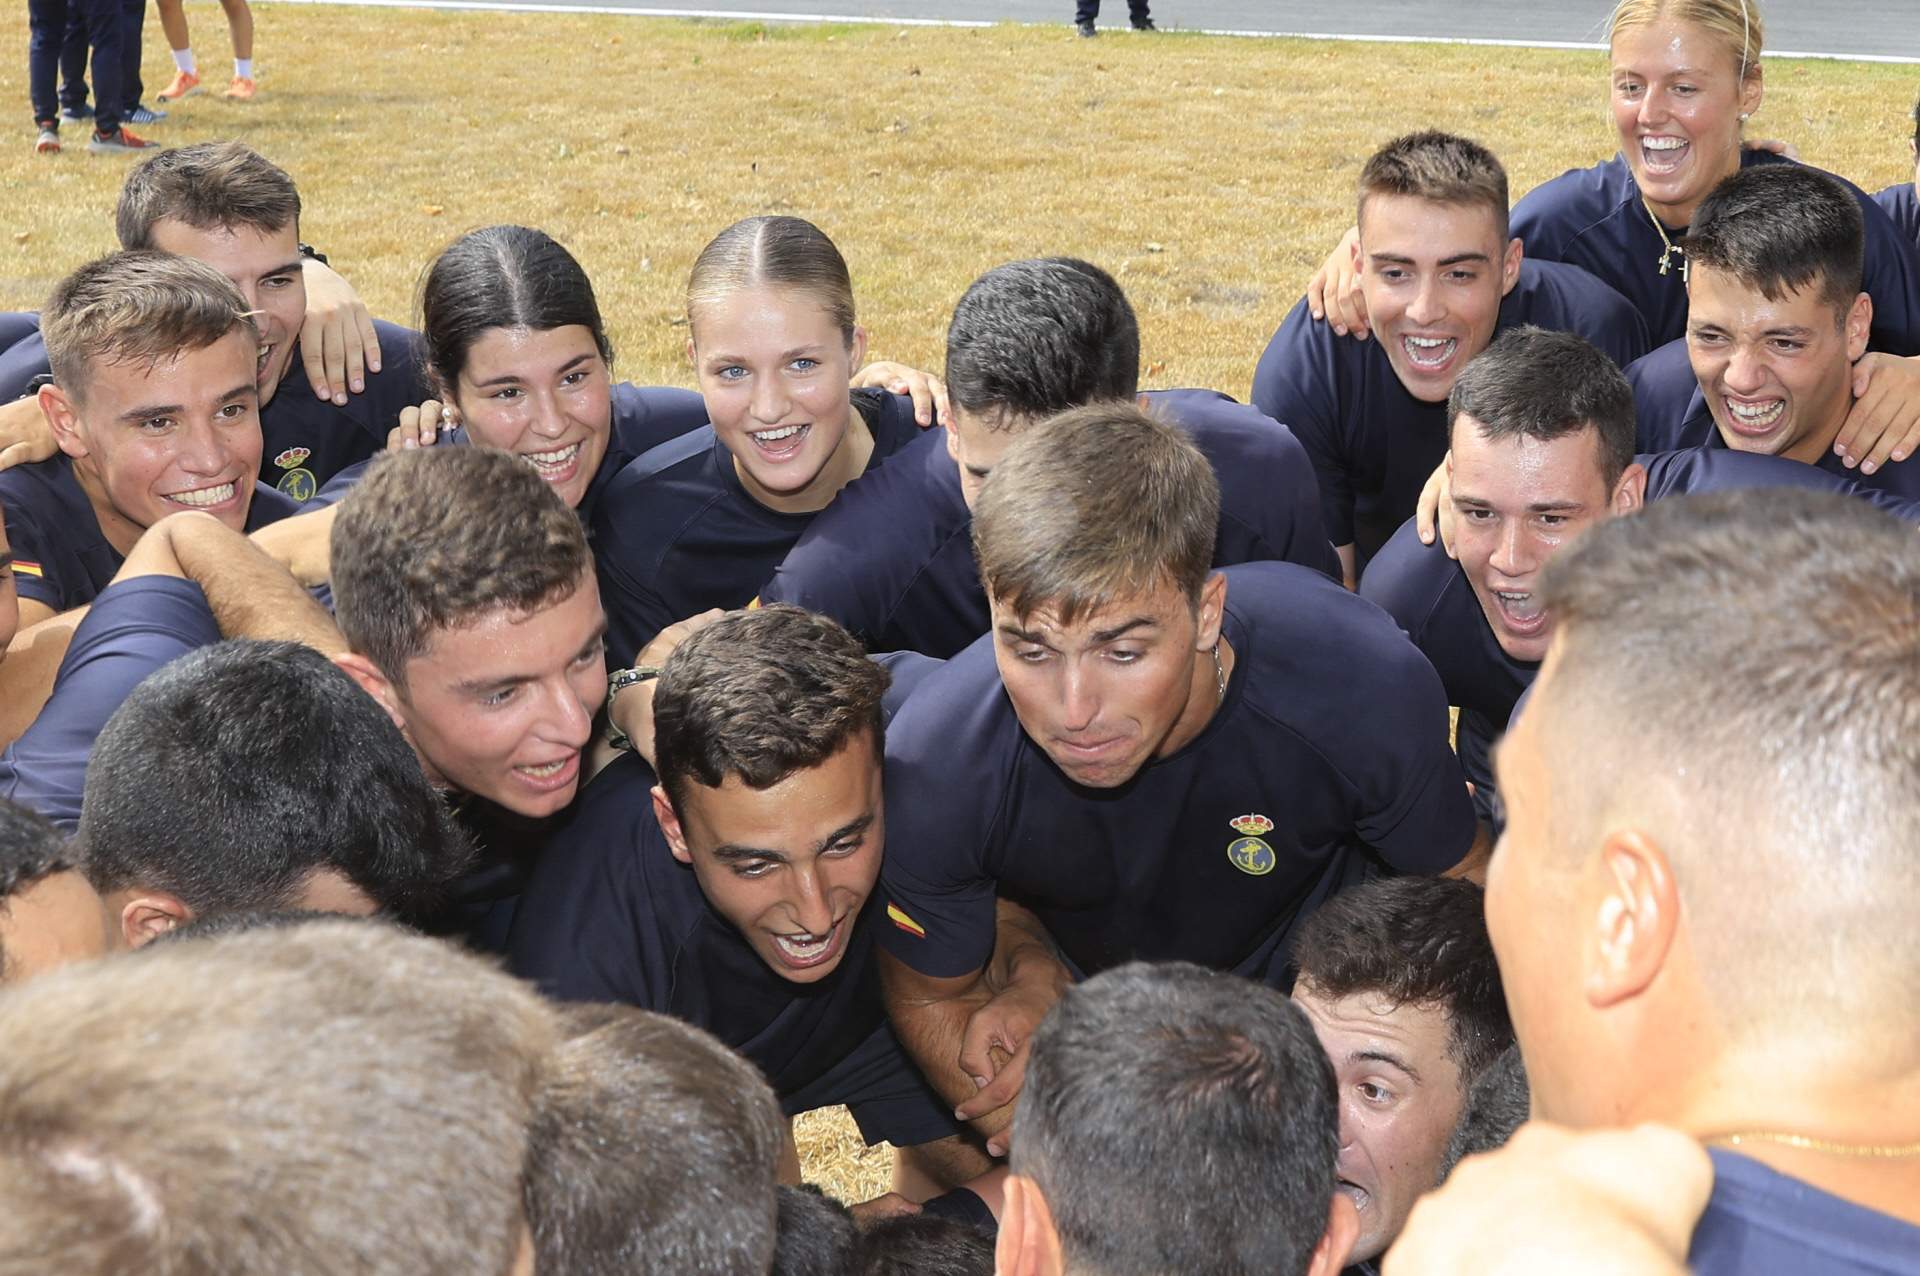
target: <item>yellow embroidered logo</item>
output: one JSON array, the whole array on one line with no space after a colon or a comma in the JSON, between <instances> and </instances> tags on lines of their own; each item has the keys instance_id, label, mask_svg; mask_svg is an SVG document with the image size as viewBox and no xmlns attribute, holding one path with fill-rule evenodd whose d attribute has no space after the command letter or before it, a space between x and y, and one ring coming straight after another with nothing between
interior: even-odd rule
<instances>
[{"instance_id":1,"label":"yellow embroidered logo","mask_svg":"<svg viewBox=\"0 0 1920 1276\"><path fill-rule=\"evenodd\" d=\"M1230 826L1242 835L1229 843L1227 854L1230 863L1241 872L1254 876L1266 875L1275 868L1277 860L1273 847L1260 836L1276 827L1271 819L1261 814L1249 813L1230 820Z\"/></svg>"}]
</instances>

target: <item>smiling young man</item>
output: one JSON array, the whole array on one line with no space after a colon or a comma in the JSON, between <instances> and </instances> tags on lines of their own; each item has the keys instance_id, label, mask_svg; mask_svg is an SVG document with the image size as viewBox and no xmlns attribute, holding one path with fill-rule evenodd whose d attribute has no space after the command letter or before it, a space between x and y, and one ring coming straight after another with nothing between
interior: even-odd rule
<instances>
[{"instance_id":1,"label":"smiling young man","mask_svg":"<svg viewBox=\"0 0 1920 1276\"><path fill-rule=\"evenodd\" d=\"M1855 366L1867 353L1875 304L1862 285L1865 241L1858 202L1834 179L1812 168L1784 165L1743 170L1720 184L1699 207L1687 242L1687 363L1664 350L1644 360L1635 381L1644 441L1659 449L1702 445L1785 458L1850 478L1867 488L1910 499L1920 497L1920 463L1910 459L1851 469L1833 447L1854 406ZM1920 391L1908 389L1902 367L1876 367L1867 393L1899 396L1907 402L1903 415L1920 412Z\"/></svg>"},{"instance_id":2,"label":"smiling young man","mask_svg":"<svg viewBox=\"0 0 1920 1276\"><path fill-rule=\"evenodd\" d=\"M1360 1224L1349 1262L1370 1264L1392 1245L1417 1199L1440 1183L1449 1146L1476 1078L1514 1042L1495 959L1487 934L1481 889L1468 882L1426 877L1369 882L1334 898L1303 925L1293 953L1298 975L1292 994L1333 1063L1340 1120L1339 1189L1355 1204Z\"/></svg>"},{"instance_id":3,"label":"smiling young man","mask_svg":"<svg viewBox=\"0 0 1920 1276\"><path fill-rule=\"evenodd\" d=\"M1548 562L1593 524L1638 510L1646 501L1681 493L1748 487L1801 486L1846 490L1847 479L1781 460L1699 448L1636 457L1633 393L1618 365L1578 336L1525 327L1504 333L1456 381L1447 406L1450 447L1446 464L1452 513L1451 549L1422 543L1410 519L1369 566L1359 592L1392 615L1439 672L1451 703L1459 708L1456 745L1482 817L1495 821L1497 807L1489 753L1534 675L1550 641L1550 616L1539 603L1538 579Z\"/></svg>"},{"instance_id":4,"label":"smiling young man","mask_svg":"<svg viewBox=\"0 0 1920 1276\"><path fill-rule=\"evenodd\" d=\"M911 442L894 462L856 479L812 522L761 594L762 601L787 601L830 615L879 651L909 650L947 659L990 629L989 605L970 549L971 508L981 484L1012 440L1036 423L1069 408L1135 400L1140 363L1138 322L1121 288L1104 270L1075 258L1016 261L994 268L972 284L955 308L947 333L946 382L953 408L943 436ZM1292 434L1257 410L1209 390L1173 390L1139 396L1140 402L1187 431L1212 463L1223 492L1213 565L1290 560L1334 575L1338 568L1321 522L1311 463Z\"/></svg>"},{"instance_id":5,"label":"smiling young man","mask_svg":"<svg viewBox=\"0 0 1920 1276\"><path fill-rule=\"evenodd\" d=\"M460 885L447 925L483 948L503 945L514 902L547 831L542 821L570 805L579 786L584 750L608 686L603 654L606 629L585 532L576 516L533 468L506 452L475 446L393 452L379 459L338 508L330 533L329 568L336 618L350 650L339 663L400 725L436 786L465 796L459 812L481 846L483 864Z\"/></svg>"},{"instance_id":6,"label":"smiling young man","mask_svg":"<svg viewBox=\"0 0 1920 1276\"><path fill-rule=\"evenodd\" d=\"M1706 1145L1714 1164L1713 1195L1692 1240L1689 1268L1702 1276L1906 1272L1920 1249L1920 1046L1911 1017L1920 957L1911 920L1920 904L1913 831L1920 819L1920 558L1911 526L1840 495L1800 491L1719 493L1667 501L1593 531L1552 564L1541 589L1556 618L1555 635L1528 703L1499 749L1497 764L1509 818L1487 878L1487 919L1538 1117L1582 1129L1669 1124Z\"/></svg>"},{"instance_id":7,"label":"smiling young man","mask_svg":"<svg viewBox=\"0 0 1920 1276\"><path fill-rule=\"evenodd\" d=\"M789 1115L832 1104L848 1103L866 1139L908 1147L939 1143L921 1154L954 1169L985 1170L983 1157L966 1166L951 1108L930 1090L887 1026L871 955L882 904L875 891L886 836L881 767L889 677L839 625L796 608L778 606L728 614L686 640L663 665L653 697L655 774L635 754L616 761L589 786L576 813L553 838L521 902L512 935L511 968L564 1000L619 1002L676 1015L712 1032L764 1070Z\"/></svg>"},{"instance_id":8,"label":"smiling young man","mask_svg":"<svg viewBox=\"0 0 1920 1276\"><path fill-rule=\"evenodd\" d=\"M41 320L56 381L38 394L61 451L51 459L0 472L0 500L6 510L23 626L85 604L104 588L144 531L171 513L199 509L232 528L251 530L293 512L291 500L254 480L261 451L257 385L258 333L242 298L220 274L199 263L160 252L117 253L80 268L57 287Z\"/></svg>"},{"instance_id":9,"label":"smiling young man","mask_svg":"<svg viewBox=\"0 0 1920 1276\"><path fill-rule=\"evenodd\" d=\"M1523 259L1521 240L1509 237L1507 175L1490 151L1464 138L1428 131L1394 139L1368 160L1359 180L1359 241L1354 251L1375 340L1336 336L1330 325L1313 320L1304 300L1289 314L1262 355L1254 376L1253 401L1267 415L1291 428L1309 452L1318 476L1326 528L1339 550L1349 584L1413 509L1421 487L1446 453L1444 406L1455 378L1498 332L1521 323L1580 333L1624 366L1648 351L1645 324L1624 297L1578 267Z\"/></svg>"},{"instance_id":10,"label":"smiling young man","mask_svg":"<svg viewBox=\"0 0 1920 1276\"><path fill-rule=\"evenodd\" d=\"M1383 870L1435 873L1458 866L1475 843L1475 822L1458 764L1448 746L1443 693L1431 667L1382 614L1317 571L1268 562L1212 571L1220 489L1211 465L1187 436L1127 405L1081 408L1030 429L997 462L974 507L973 536L995 629L922 681L891 727L886 768L893 838L882 878L891 924L880 932L890 1011L901 1036L933 1082L971 1119L999 1108L1018 1086L1018 1067L992 1068L985 1038L1015 1055L1062 981L1132 960L1185 960L1281 984L1288 940L1298 923L1339 888ZM1012 1002L991 1009L999 896L1029 908L1059 952L1014 989L1018 1021L987 1028ZM1008 1115L994 1110L980 1128L994 1135Z\"/></svg>"}]
</instances>

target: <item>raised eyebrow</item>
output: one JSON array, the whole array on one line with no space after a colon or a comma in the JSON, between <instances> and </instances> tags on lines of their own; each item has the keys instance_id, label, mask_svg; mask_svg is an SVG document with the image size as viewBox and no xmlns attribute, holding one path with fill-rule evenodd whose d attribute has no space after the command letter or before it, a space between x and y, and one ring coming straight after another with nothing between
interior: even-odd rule
<instances>
[{"instance_id":1,"label":"raised eyebrow","mask_svg":"<svg viewBox=\"0 0 1920 1276\"><path fill-rule=\"evenodd\" d=\"M257 398L258 392L257 384L250 381L236 386L225 393L218 402L223 405L237 399L250 398Z\"/></svg>"},{"instance_id":2,"label":"raised eyebrow","mask_svg":"<svg viewBox=\"0 0 1920 1276\"><path fill-rule=\"evenodd\" d=\"M279 265L262 272L259 278L263 279L276 277L292 273L298 273L302 271L301 259L297 257Z\"/></svg>"},{"instance_id":3,"label":"raised eyebrow","mask_svg":"<svg viewBox=\"0 0 1920 1276\"><path fill-rule=\"evenodd\" d=\"M1361 1050L1350 1053L1349 1058L1351 1062L1376 1062L1386 1064L1402 1072L1416 1082L1421 1080L1418 1070L1403 1058L1390 1052L1377 1050Z\"/></svg>"},{"instance_id":4,"label":"raised eyebrow","mask_svg":"<svg viewBox=\"0 0 1920 1276\"><path fill-rule=\"evenodd\" d=\"M125 421L142 421L153 417L177 415L185 410L184 404L148 404L137 406L122 413L118 419Z\"/></svg>"}]
</instances>

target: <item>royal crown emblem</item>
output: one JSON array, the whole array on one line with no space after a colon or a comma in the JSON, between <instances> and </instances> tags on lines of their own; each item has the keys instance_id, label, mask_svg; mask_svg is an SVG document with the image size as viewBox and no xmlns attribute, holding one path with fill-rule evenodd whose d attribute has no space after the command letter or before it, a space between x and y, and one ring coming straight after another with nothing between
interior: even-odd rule
<instances>
[{"instance_id":1,"label":"royal crown emblem","mask_svg":"<svg viewBox=\"0 0 1920 1276\"><path fill-rule=\"evenodd\" d=\"M1256 837L1271 831L1275 826L1273 821L1264 815L1251 813L1234 818L1230 822L1231 827L1242 834L1251 837Z\"/></svg>"},{"instance_id":2,"label":"royal crown emblem","mask_svg":"<svg viewBox=\"0 0 1920 1276\"><path fill-rule=\"evenodd\" d=\"M273 458L275 465L283 469L290 469L299 465L310 457L310 449L303 447L293 447L283 451Z\"/></svg>"}]
</instances>

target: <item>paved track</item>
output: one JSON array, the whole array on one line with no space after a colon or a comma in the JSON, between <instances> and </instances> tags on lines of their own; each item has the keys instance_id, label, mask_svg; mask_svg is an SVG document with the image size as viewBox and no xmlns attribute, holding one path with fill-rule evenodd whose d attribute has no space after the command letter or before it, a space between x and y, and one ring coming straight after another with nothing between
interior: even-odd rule
<instances>
[{"instance_id":1,"label":"paved track","mask_svg":"<svg viewBox=\"0 0 1920 1276\"><path fill-rule=\"evenodd\" d=\"M1458 39L1542 45L1585 44L1597 41L1607 9L1606 0L1350 0L1336 6L1317 0L1155 0L1154 16L1161 26L1256 35L1286 34L1373 40ZM683 0L679 4L641 0L279 0L283 2L395 4L408 7L549 8L666 16L726 16L764 20L874 19L910 23L1067 22L1072 14L1072 0ZM1920 63L1920 25L1914 0L1774 0L1762 6L1767 18L1769 52ZM1103 0L1102 26L1125 28L1126 0Z\"/></svg>"}]
</instances>

